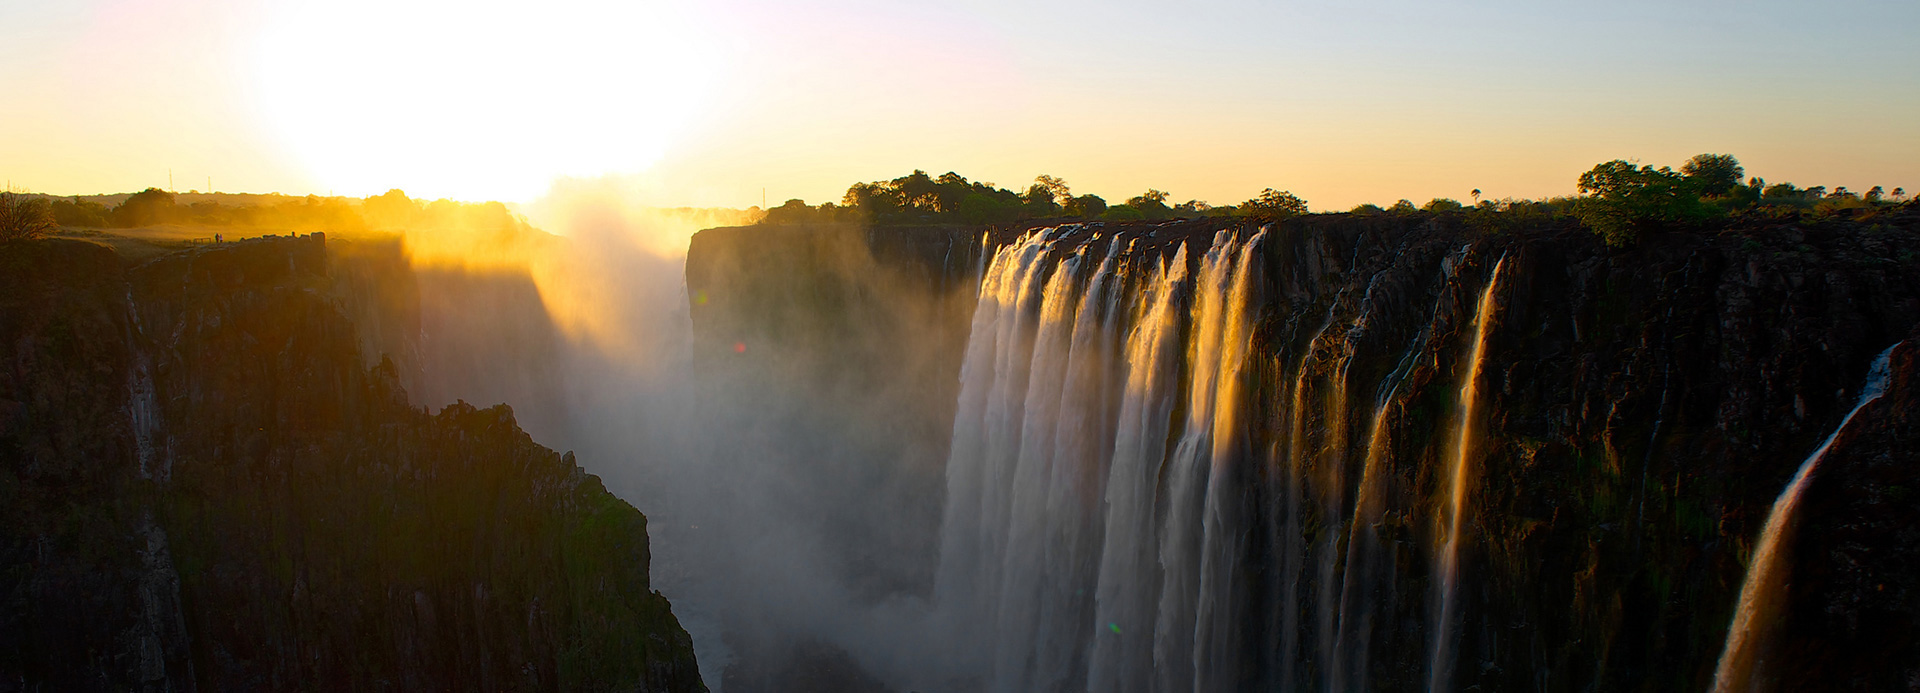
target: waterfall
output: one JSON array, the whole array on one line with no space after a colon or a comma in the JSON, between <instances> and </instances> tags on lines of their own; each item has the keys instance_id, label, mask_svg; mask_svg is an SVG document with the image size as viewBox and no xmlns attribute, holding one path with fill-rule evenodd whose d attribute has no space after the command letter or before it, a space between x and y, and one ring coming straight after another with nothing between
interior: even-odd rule
<instances>
[{"instance_id":1,"label":"waterfall","mask_svg":"<svg viewBox=\"0 0 1920 693\"><path fill-rule=\"evenodd\" d=\"M1369 428L1361 480L1349 529L1348 548L1336 623L1338 639L1328 675L1330 691L1366 690L1373 611L1382 598L1375 581L1380 575L1392 573L1379 565L1387 559L1381 547L1378 530L1385 508L1384 492L1381 487L1388 450L1387 422L1391 404L1425 337L1425 333L1407 351L1383 388Z\"/></svg>"},{"instance_id":2,"label":"waterfall","mask_svg":"<svg viewBox=\"0 0 1920 693\"><path fill-rule=\"evenodd\" d=\"M1284 519L1277 524L1280 530L1275 544L1281 555L1280 585L1276 585L1276 600L1279 604L1276 627L1279 638L1278 682L1288 685L1297 680L1299 669L1300 626L1301 617L1298 599L1306 562L1306 548L1302 534L1306 448L1306 388L1315 346L1334 321L1331 306L1326 318L1307 343L1290 390L1289 424L1286 430L1286 474L1284 478Z\"/></svg>"},{"instance_id":3,"label":"waterfall","mask_svg":"<svg viewBox=\"0 0 1920 693\"><path fill-rule=\"evenodd\" d=\"M1717 665L1712 692L1727 693L1762 690L1766 682L1768 640L1785 596L1787 575L1791 567L1785 563L1785 547L1790 544L1795 510L1816 468L1835 441L1860 411L1884 394L1889 380L1892 353L1899 343L1883 351L1873 362L1857 402L1835 429L1802 464L1788 485L1772 506L1743 584L1724 650Z\"/></svg>"},{"instance_id":4,"label":"waterfall","mask_svg":"<svg viewBox=\"0 0 1920 693\"><path fill-rule=\"evenodd\" d=\"M1219 231L1206 246L1189 239L1103 237L1089 226L1032 231L985 258L954 423L935 597L935 621L951 633L956 663L982 690L1123 693L1208 693L1251 689L1356 691L1368 688L1375 615L1390 599L1398 558L1379 530L1393 506L1390 421L1404 381L1433 349L1445 296L1436 296L1434 313L1379 383L1362 383L1356 355L1377 312L1390 313L1395 297L1374 295L1375 276L1355 300L1343 289L1326 306L1297 360L1282 365L1254 349L1273 316L1267 279L1269 232ZM1474 337L1458 387L1458 424L1445 455L1451 513L1443 507L1436 549L1433 652L1402 652L1396 660L1434 665L1433 682L1443 681L1452 645L1441 637L1458 617L1452 604L1480 396L1478 383L1503 263L1495 263L1473 319ZM1363 400L1371 411L1348 413Z\"/></svg>"},{"instance_id":5,"label":"waterfall","mask_svg":"<svg viewBox=\"0 0 1920 693\"><path fill-rule=\"evenodd\" d=\"M1155 267L1140 296L1142 310L1126 340L1124 395L1115 428L1115 439L1105 497L1105 531L1095 589L1094 641L1088 669L1088 691L1150 691L1153 596L1159 594L1160 574L1152 562L1158 551L1155 510L1157 478L1163 460L1178 379L1178 353L1187 263L1183 245L1170 261Z\"/></svg>"},{"instance_id":6,"label":"waterfall","mask_svg":"<svg viewBox=\"0 0 1920 693\"><path fill-rule=\"evenodd\" d=\"M1248 437L1242 419L1245 372L1251 336L1255 259L1264 234L1258 232L1240 249L1224 311L1214 316L1220 335L1216 360L1196 360L1197 371L1213 370L1212 445L1201 521L1202 533L1193 658L1195 691L1229 691L1238 689L1239 621L1247 587L1236 579L1249 525L1245 496L1250 472L1246 462L1251 455Z\"/></svg>"},{"instance_id":7,"label":"waterfall","mask_svg":"<svg viewBox=\"0 0 1920 693\"><path fill-rule=\"evenodd\" d=\"M1246 239L1222 231L1191 273L1186 245L1141 260L1122 239L1093 237L1065 227L1030 234L996 253L984 274L965 361L948 470L949 491L936 593L942 617L967 641L992 651L963 652L992 691L1180 691L1233 689L1240 645L1238 611L1247 589L1238 575L1249 526L1244 498L1249 446L1241 417L1244 371L1250 345L1258 235Z\"/></svg>"},{"instance_id":8,"label":"waterfall","mask_svg":"<svg viewBox=\"0 0 1920 693\"><path fill-rule=\"evenodd\" d=\"M1495 265L1479 300L1474 320L1475 334L1467 363L1467 371L1461 380L1456 412L1457 426L1447 463L1449 501L1443 508L1444 521L1441 546L1435 572L1437 614L1431 629L1432 641L1428 691L1444 691L1450 689L1456 632L1460 537L1471 475L1471 453L1475 438L1475 418L1480 392L1478 383L1483 364L1485 343L1491 321L1494 299L1505 257Z\"/></svg>"},{"instance_id":9,"label":"waterfall","mask_svg":"<svg viewBox=\"0 0 1920 693\"><path fill-rule=\"evenodd\" d=\"M1236 281L1231 254L1234 250L1229 233L1221 232L1203 261L1195 292L1189 350L1189 389L1183 433L1165 465L1165 512L1158 555L1163 578L1154 632L1153 660L1162 691L1195 691L1198 675L1196 660L1206 656L1196 648L1202 597L1221 598L1224 594L1210 594L1202 583L1207 511L1226 512L1217 493L1209 493L1215 466L1226 464L1222 457L1232 457L1231 441L1218 439L1216 428L1231 428L1235 412L1234 383L1245 355L1245 327L1229 325L1245 313L1245 272ZM1216 527L1216 532L1239 531L1237 527Z\"/></svg>"},{"instance_id":10,"label":"waterfall","mask_svg":"<svg viewBox=\"0 0 1920 693\"><path fill-rule=\"evenodd\" d=\"M1035 232L995 254L983 277L961 375L962 383L947 469L948 499L943 514L942 537L943 557L936 580L936 598L954 614L972 613L995 601L999 564L991 559L1001 538L994 530L992 510L1000 497L1001 479L991 475L1007 454L1007 419L1019 414L1005 409L1025 404L1005 394L1016 387L1024 392L1027 360L1012 357L1032 340L1022 316L1031 303L1029 294L1048 246L1046 234ZM960 642L980 642L986 627L976 621L958 620L951 627L959 630ZM955 655L972 663L978 653L959 652Z\"/></svg>"}]
</instances>

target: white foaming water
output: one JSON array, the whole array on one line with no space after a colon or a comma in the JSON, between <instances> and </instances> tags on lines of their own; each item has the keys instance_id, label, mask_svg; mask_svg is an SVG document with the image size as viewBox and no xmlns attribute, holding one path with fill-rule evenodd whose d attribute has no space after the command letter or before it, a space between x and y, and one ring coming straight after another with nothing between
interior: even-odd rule
<instances>
[{"instance_id":1,"label":"white foaming water","mask_svg":"<svg viewBox=\"0 0 1920 693\"><path fill-rule=\"evenodd\" d=\"M1250 337L1255 243L1222 231L1189 282L1185 247L1149 267L1128 312L1118 239L1109 239L1104 261L1089 274L1091 243L1067 251L1042 232L999 251L984 277L962 379L962 393L948 469L949 495L937 594L942 618L969 642L992 642L993 653L961 653L980 662L991 691L1228 690L1236 683L1213 675L1230 670L1238 651L1234 573L1249 525L1235 478L1249 455L1238 414ZM1183 384L1185 416L1175 432L1171 417ZM1122 323L1132 323L1123 346L1118 335Z\"/></svg>"}]
</instances>

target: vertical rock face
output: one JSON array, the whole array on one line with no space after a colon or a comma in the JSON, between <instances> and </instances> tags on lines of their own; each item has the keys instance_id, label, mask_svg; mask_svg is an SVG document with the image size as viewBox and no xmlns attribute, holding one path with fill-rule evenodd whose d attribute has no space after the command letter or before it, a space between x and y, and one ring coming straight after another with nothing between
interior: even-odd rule
<instances>
[{"instance_id":1,"label":"vertical rock face","mask_svg":"<svg viewBox=\"0 0 1920 693\"><path fill-rule=\"evenodd\" d=\"M0 689L127 690L702 690L688 637L648 581L646 519L565 457L532 442L505 406L479 410L460 402L432 415L409 405L391 362L367 369L354 327L331 299L325 239L312 236L233 244L170 255L127 270L105 249L78 243L13 244L0 249L0 261L17 268L0 279L0 484Z\"/></svg>"},{"instance_id":2,"label":"vertical rock face","mask_svg":"<svg viewBox=\"0 0 1920 693\"><path fill-rule=\"evenodd\" d=\"M1920 377L1920 330L1892 353L1891 380L1886 394L1866 408L1834 442L1824 466L1811 481L1799 512L1786 605L1775 631L1789 635L1775 649L1774 686L1780 690L1886 691L1920 687L1920 556Z\"/></svg>"},{"instance_id":3,"label":"vertical rock face","mask_svg":"<svg viewBox=\"0 0 1920 693\"><path fill-rule=\"evenodd\" d=\"M1920 324L1920 217L1909 210L1864 220L1737 221L1716 232L1651 236L1632 249L1609 249L1583 230L1553 223L1490 234L1447 216L1306 216L1265 229L1225 220L1044 229L1036 241L994 236L986 254L1042 247L1033 281L981 295L970 346L907 370L946 390L942 399L831 377L854 399L901 417L955 415L943 501L979 518L969 527L922 530L920 542L946 542L955 573L984 576L934 588L922 573L903 592L967 595L964 605L934 604L957 632L980 633L949 656L974 660L973 684L1015 690L1054 664L1069 664L1058 690L1294 689L1299 690L1704 690L1710 685L1749 558L1773 499L1854 402L1871 359ZM1895 387L1849 428L1807 493L1779 649L1792 673L1768 684L1779 690L1840 685L1875 691L1919 681L1920 613L1910 492L1920 481L1910 461L1911 350L1895 352ZM777 392L790 378L724 362L738 337L819 322L852 328L780 343L779 364L828 363L873 344L857 326L925 320L925 333L965 333L968 311L925 312L925 305L831 300L862 284L796 259L824 241L870 248L881 270L977 286L983 262L941 263L942 253L877 251L979 243L978 229L753 229L703 231L688 258L689 289L711 288L694 306L696 338L729 375ZM1041 484L1023 432L1055 430L1073 426L1153 438L1109 442L1165 454L1122 487L1118 451L1092 463L1071 455L1050 463L1104 479L1105 494L1082 494L1084 513ZM1112 332L1110 386L1018 387L1053 370L1077 316L1047 306L1090 306L1106 244L1125 244L1102 328ZM1243 366L1208 361L1207 329L1210 250L1255 254ZM1109 579L1153 586L1159 610L1190 618L1093 623L1073 609L1028 609L1007 599L1014 585L1098 602ZM1087 559L1078 551L1015 552L1036 533L1112 549L1116 488L1138 488L1150 510L1141 541L1201 543L1155 549L1140 560ZM1167 465L1194 436L1240 441L1208 471L1207 503L1184 501ZM1143 637L1192 676L1102 670L1102 647ZM1463 381L1477 372L1466 478L1450 477ZM1208 414L1193 382L1234 377L1237 407ZM879 456L848 478L920 477L921 469ZM1146 324L1170 340L1165 360L1130 360ZM993 651L1009 635L1037 640L1028 657ZM1154 318L1160 295L1178 296L1171 328ZM1055 500L1045 513L1019 514L1021 494ZM1174 401L1153 407L1143 398L1165 389ZM836 405L826 401L805 417L833 417ZM986 396L984 405L963 394L977 380ZM1008 511L981 499L1012 496Z\"/></svg>"},{"instance_id":4,"label":"vertical rock face","mask_svg":"<svg viewBox=\"0 0 1920 693\"><path fill-rule=\"evenodd\" d=\"M135 389L139 383L132 314L119 258L104 248L77 242L51 241L0 245L0 690L191 690L194 686L192 662L167 540L155 502L159 490L150 470L142 470L143 451L136 427Z\"/></svg>"}]
</instances>

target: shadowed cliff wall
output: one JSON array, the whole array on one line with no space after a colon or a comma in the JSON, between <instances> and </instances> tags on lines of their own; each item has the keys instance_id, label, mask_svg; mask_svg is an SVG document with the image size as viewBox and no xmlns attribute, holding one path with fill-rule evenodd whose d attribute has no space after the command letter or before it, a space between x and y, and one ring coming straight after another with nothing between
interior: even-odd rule
<instances>
[{"instance_id":1,"label":"shadowed cliff wall","mask_svg":"<svg viewBox=\"0 0 1920 693\"><path fill-rule=\"evenodd\" d=\"M646 519L564 456L535 444L516 424L511 409L454 404L433 415L409 405L391 361L367 369L355 329L335 299L324 238L313 236L236 243L170 255L128 269L102 247L58 241L0 246L0 261L11 267L0 290L5 374L0 376L0 495L0 690L250 689L701 690L690 642L648 579Z\"/></svg>"}]
</instances>

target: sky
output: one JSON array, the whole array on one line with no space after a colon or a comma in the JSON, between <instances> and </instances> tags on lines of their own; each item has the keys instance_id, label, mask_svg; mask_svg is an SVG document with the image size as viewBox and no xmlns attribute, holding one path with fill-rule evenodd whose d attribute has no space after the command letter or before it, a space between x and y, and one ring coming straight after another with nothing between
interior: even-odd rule
<instances>
[{"instance_id":1,"label":"sky","mask_svg":"<svg viewBox=\"0 0 1920 693\"><path fill-rule=\"evenodd\" d=\"M992 0L958 3L885 0L663 2L443 0L0 0L0 173L12 189L67 195L132 191L151 186L190 190L368 195L399 187L415 197L530 202L567 179L606 180L653 205L743 207L787 200L837 201L850 183L949 171L1019 190L1043 173L1116 201L1156 188L1175 200L1235 204L1269 187L1295 192L1320 211L1402 199L1569 196L1579 173L1610 158L1676 166L1694 153L1730 153L1771 183L1920 189L1920 4L1911 0L1807 2L1760 0L1183 2Z\"/></svg>"}]
</instances>

